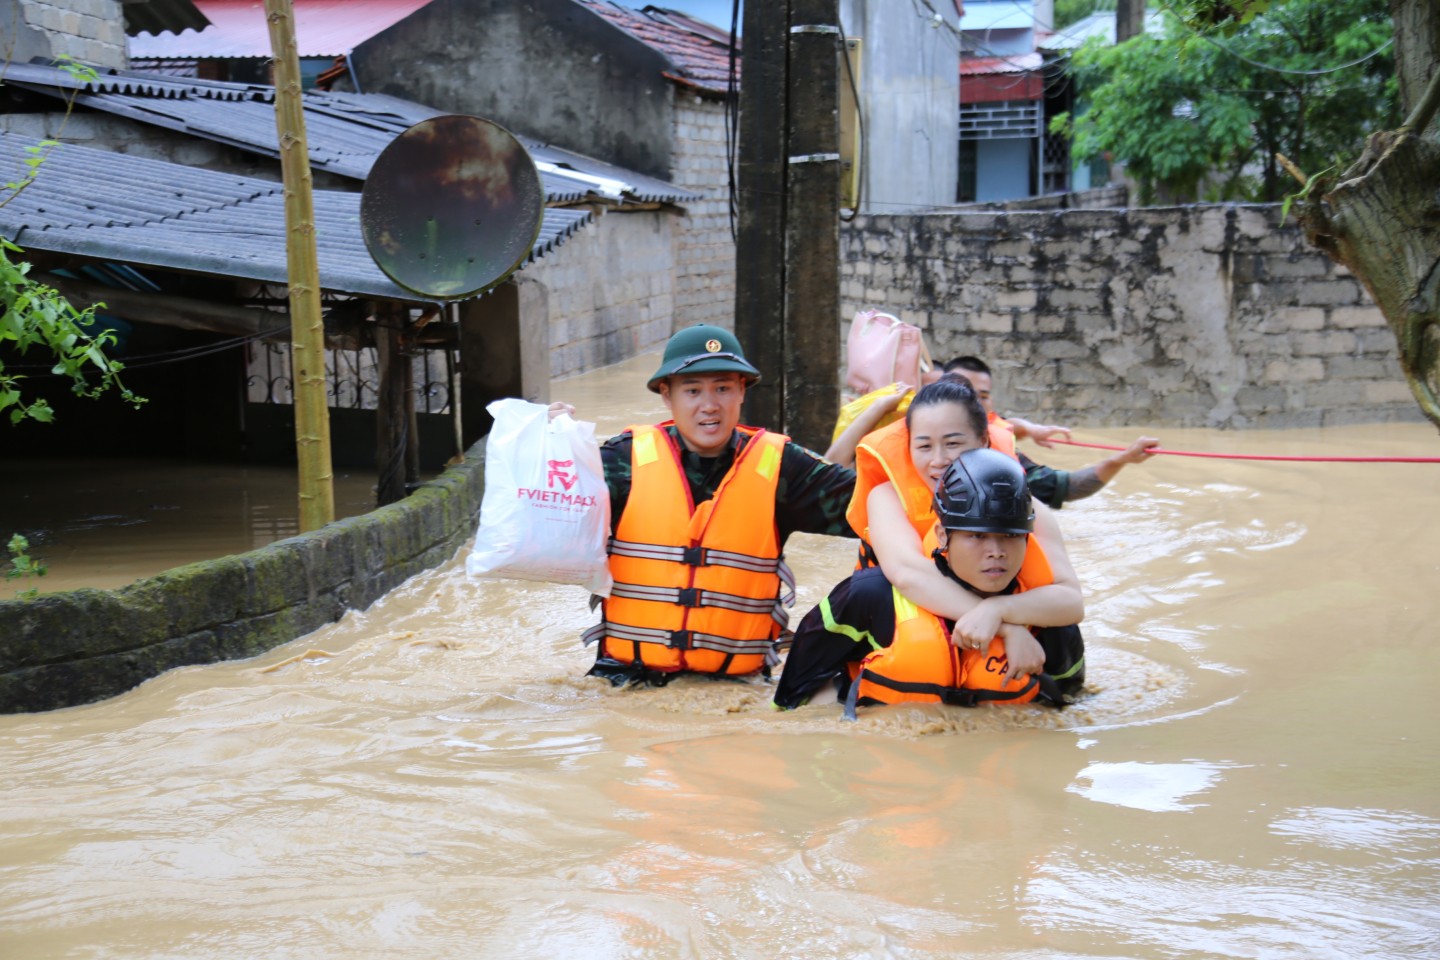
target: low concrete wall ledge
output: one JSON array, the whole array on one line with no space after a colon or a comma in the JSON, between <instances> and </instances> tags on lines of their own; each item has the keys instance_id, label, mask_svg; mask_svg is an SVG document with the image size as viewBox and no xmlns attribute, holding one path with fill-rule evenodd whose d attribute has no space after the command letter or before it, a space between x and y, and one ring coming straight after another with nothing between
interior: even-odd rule
<instances>
[{"instance_id":1,"label":"low concrete wall ledge","mask_svg":"<svg viewBox=\"0 0 1440 960\"><path fill-rule=\"evenodd\" d=\"M339 619L349 609L363 609L413 575L448 561L475 530L483 492L483 438L460 462L397 503L243 554L185 565L115 590L83 589L0 602L0 713L39 711L84 704L122 693L171 668L254 656Z\"/></svg>"}]
</instances>

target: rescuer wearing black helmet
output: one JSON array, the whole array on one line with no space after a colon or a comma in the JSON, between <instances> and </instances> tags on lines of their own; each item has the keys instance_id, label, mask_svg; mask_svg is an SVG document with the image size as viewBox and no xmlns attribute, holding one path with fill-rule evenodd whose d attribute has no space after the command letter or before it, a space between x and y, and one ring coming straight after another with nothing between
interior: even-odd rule
<instances>
[{"instance_id":1,"label":"rescuer wearing black helmet","mask_svg":"<svg viewBox=\"0 0 1440 960\"><path fill-rule=\"evenodd\" d=\"M831 679L852 717L856 704L914 701L972 705L982 702L1027 702L1036 699L1061 707L1083 684L1083 640L1078 626L1032 627L1030 632L1045 651L1044 670L1033 683L1009 670L1001 637L980 649L965 648L952 657L936 652L950 646L953 623L915 606L890 584L879 567L870 567L848 577L802 621L774 699L777 706L788 709L806 703ZM944 471L933 498L937 521L925 544L940 572L982 599L1002 597L1044 585L1053 577L1043 551L1031 538L1036 518L1022 467L1012 458L988 447L963 451Z\"/></svg>"},{"instance_id":2,"label":"rescuer wearing black helmet","mask_svg":"<svg viewBox=\"0 0 1440 960\"><path fill-rule=\"evenodd\" d=\"M977 594L989 596L999 593L1011 584L1023 563L1035 517L1023 470L1015 459L988 448L965 451L948 467L937 488L934 504L939 523L936 532L939 553L944 555L950 573Z\"/></svg>"}]
</instances>

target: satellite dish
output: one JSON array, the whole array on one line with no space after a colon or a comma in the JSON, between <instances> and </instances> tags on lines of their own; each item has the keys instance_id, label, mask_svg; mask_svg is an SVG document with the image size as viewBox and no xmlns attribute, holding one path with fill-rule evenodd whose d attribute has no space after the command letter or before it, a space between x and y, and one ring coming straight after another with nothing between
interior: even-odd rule
<instances>
[{"instance_id":1,"label":"satellite dish","mask_svg":"<svg viewBox=\"0 0 1440 960\"><path fill-rule=\"evenodd\" d=\"M470 116L452 115L427 119L407 129L381 152L364 184L361 200L361 230L367 248L379 268L398 285L431 299L461 299L489 289L508 277L529 255L541 227L545 195L539 174L527 151L508 130L490 121Z\"/></svg>"}]
</instances>

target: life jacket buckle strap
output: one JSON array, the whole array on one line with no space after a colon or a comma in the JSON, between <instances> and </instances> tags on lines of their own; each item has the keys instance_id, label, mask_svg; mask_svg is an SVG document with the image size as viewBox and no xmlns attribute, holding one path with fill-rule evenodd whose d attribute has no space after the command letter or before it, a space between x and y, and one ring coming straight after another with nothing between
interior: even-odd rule
<instances>
[{"instance_id":1,"label":"life jacket buckle strap","mask_svg":"<svg viewBox=\"0 0 1440 960\"><path fill-rule=\"evenodd\" d=\"M701 591L697 588L682 588L677 590L677 595L676 602L680 605L689 608L697 607L701 605Z\"/></svg>"},{"instance_id":2,"label":"life jacket buckle strap","mask_svg":"<svg viewBox=\"0 0 1440 960\"><path fill-rule=\"evenodd\" d=\"M683 549L682 563L691 566L705 566L709 565L708 554L709 551L705 548L700 546L691 546Z\"/></svg>"},{"instance_id":3,"label":"life jacket buckle strap","mask_svg":"<svg viewBox=\"0 0 1440 960\"><path fill-rule=\"evenodd\" d=\"M690 642L691 636L689 631L681 630L674 630L670 632L670 638L667 645L675 649L682 650L686 650L690 649Z\"/></svg>"}]
</instances>

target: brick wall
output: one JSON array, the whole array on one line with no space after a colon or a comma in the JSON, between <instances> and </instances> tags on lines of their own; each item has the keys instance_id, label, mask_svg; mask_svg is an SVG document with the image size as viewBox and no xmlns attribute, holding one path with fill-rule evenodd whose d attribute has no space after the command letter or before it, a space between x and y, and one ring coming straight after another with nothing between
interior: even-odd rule
<instances>
[{"instance_id":1,"label":"brick wall","mask_svg":"<svg viewBox=\"0 0 1440 960\"><path fill-rule=\"evenodd\" d=\"M1398 365L1395 339L1360 283L1307 244L1293 220L1281 226L1279 206L1214 205L1167 208L1066 210L859 217L842 231L842 325L861 307L878 307L921 326L936 357L979 354L995 369L996 392L1006 410L1031 418L1085 425L1302 426L1421 418Z\"/></svg>"},{"instance_id":2,"label":"brick wall","mask_svg":"<svg viewBox=\"0 0 1440 960\"><path fill-rule=\"evenodd\" d=\"M674 329L697 323L713 323L733 330L735 283L735 247L731 236L728 206L729 187L726 161L724 104L677 88L672 180L678 187L704 195L703 199L686 204L684 223L677 231Z\"/></svg>"},{"instance_id":3,"label":"brick wall","mask_svg":"<svg viewBox=\"0 0 1440 960\"><path fill-rule=\"evenodd\" d=\"M122 68L127 66L126 38L120 0L18 0L18 7L24 23L42 30L50 39L52 56L67 55L89 66Z\"/></svg>"},{"instance_id":4,"label":"brick wall","mask_svg":"<svg viewBox=\"0 0 1440 960\"><path fill-rule=\"evenodd\" d=\"M522 280L543 285L550 333L551 377L560 378L616 363L662 344L671 334L675 307L674 234L678 227L676 214L664 211L603 212L594 224L577 232L559 249L538 262L527 265L519 275Z\"/></svg>"}]
</instances>

